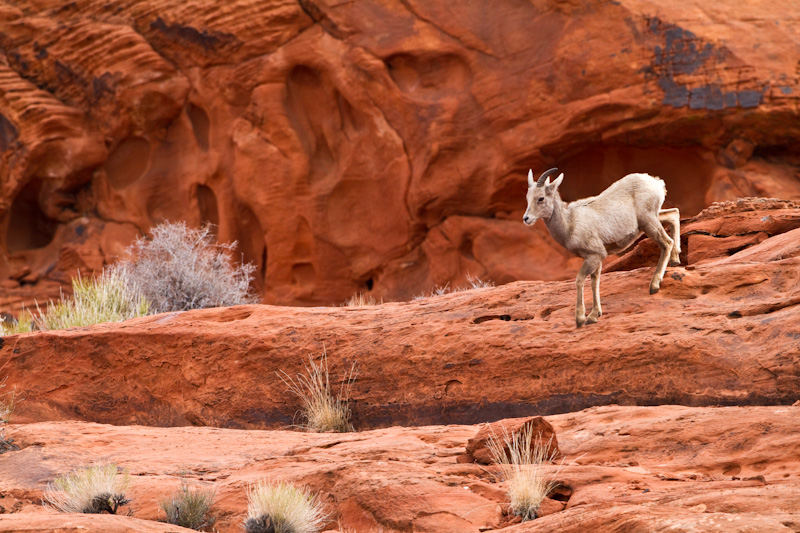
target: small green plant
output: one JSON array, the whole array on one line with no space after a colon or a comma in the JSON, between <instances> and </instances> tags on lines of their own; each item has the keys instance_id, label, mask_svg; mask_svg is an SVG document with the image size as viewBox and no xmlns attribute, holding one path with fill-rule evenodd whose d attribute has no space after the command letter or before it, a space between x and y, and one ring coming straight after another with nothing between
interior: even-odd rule
<instances>
[{"instance_id":1,"label":"small green plant","mask_svg":"<svg viewBox=\"0 0 800 533\"><path fill-rule=\"evenodd\" d=\"M321 503L307 491L284 482L262 480L248 488L248 516L244 523L245 533L315 533L321 530L327 519Z\"/></svg>"},{"instance_id":2,"label":"small green plant","mask_svg":"<svg viewBox=\"0 0 800 533\"><path fill-rule=\"evenodd\" d=\"M105 512L114 515L120 507L132 501L124 496L130 481L129 475L125 472L118 476L116 464L108 464L87 467L59 477L48 486L44 493L43 504L65 513L81 513L96 514Z\"/></svg>"},{"instance_id":3,"label":"small green plant","mask_svg":"<svg viewBox=\"0 0 800 533\"><path fill-rule=\"evenodd\" d=\"M338 394L334 397L330 384L327 354L323 347L323 354L319 362L315 362L313 356L309 355L309 365L304 365L306 374L297 374L295 379L283 371L276 373L287 386L289 391L299 398L302 404L302 418L306 421L302 425L311 431L322 432L345 432L354 430L350 421L351 413L349 405L349 399L352 387L357 375L357 368L354 362L341 384Z\"/></svg>"},{"instance_id":4,"label":"small green plant","mask_svg":"<svg viewBox=\"0 0 800 533\"><path fill-rule=\"evenodd\" d=\"M202 530L207 527L212 527L216 519L209 513L215 496L215 491L211 489L203 489L199 487L192 487L185 477L181 477L180 488L170 497L159 500L159 505L166 515L165 522L175 525L197 530Z\"/></svg>"},{"instance_id":5,"label":"small green plant","mask_svg":"<svg viewBox=\"0 0 800 533\"><path fill-rule=\"evenodd\" d=\"M253 303L255 299L250 288L255 265L242 263L234 264L233 253L237 243L217 244L209 226L197 229L190 228L183 222L174 223L166 222L152 228L150 239L140 238L132 244L128 251L131 258L113 266L132 287L137 287L149 302L154 313L178 311Z\"/></svg>"},{"instance_id":6,"label":"small green plant","mask_svg":"<svg viewBox=\"0 0 800 533\"><path fill-rule=\"evenodd\" d=\"M111 269L94 278L74 278L72 282L73 294L71 298L61 297L60 302L53 302L44 310L40 309L31 317L35 328L41 330L52 330L91 325L106 322L116 322L147 315L149 311L149 304L137 289L124 281L118 271Z\"/></svg>"},{"instance_id":7,"label":"small green plant","mask_svg":"<svg viewBox=\"0 0 800 533\"><path fill-rule=\"evenodd\" d=\"M563 460L553 472L548 472L542 465L552 462L557 452L554 448L551 453L550 442L542 442L541 435L534 436L532 426L526 426L523 430L511 436L504 431L503 436L491 435L488 445L494 463L498 465L501 477L506 481L510 510L524 521L535 519L541 503L559 485L554 479L560 472L564 464Z\"/></svg>"}]
</instances>

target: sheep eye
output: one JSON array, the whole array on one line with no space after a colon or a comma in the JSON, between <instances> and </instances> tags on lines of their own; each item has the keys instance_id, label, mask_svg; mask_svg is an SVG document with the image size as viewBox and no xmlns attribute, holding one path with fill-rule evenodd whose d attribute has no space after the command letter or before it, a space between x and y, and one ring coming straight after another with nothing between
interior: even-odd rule
<instances>
[{"instance_id":1,"label":"sheep eye","mask_svg":"<svg viewBox=\"0 0 800 533\"><path fill-rule=\"evenodd\" d=\"M538 204L539 203L543 202L544 198L542 197L541 196L538 200Z\"/></svg>"}]
</instances>

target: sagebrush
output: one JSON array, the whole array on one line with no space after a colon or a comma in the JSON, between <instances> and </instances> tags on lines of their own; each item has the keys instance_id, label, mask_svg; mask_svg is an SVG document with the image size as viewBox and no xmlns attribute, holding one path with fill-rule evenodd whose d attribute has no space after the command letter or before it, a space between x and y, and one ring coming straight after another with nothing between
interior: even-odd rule
<instances>
[{"instance_id":1,"label":"sagebrush","mask_svg":"<svg viewBox=\"0 0 800 533\"><path fill-rule=\"evenodd\" d=\"M245 533L318 533L327 520L327 515L318 499L307 491L285 482L262 480L248 488L248 514L244 524Z\"/></svg>"},{"instance_id":2,"label":"sagebrush","mask_svg":"<svg viewBox=\"0 0 800 533\"><path fill-rule=\"evenodd\" d=\"M301 415L304 421L301 425L312 431L323 432L345 432L354 430L350 421L351 413L349 405L349 399L353 384L357 375L357 368L356 363L352 364L349 371L343 378L338 393L334 394L331 388L326 350L323 347L323 353L319 362L315 362L311 354L308 358L308 365L304 365L305 374L298 374L294 377L289 376L285 371L277 372L278 375L292 393L299 398L302 404Z\"/></svg>"},{"instance_id":3,"label":"sagebrush","mask_svg":"<svg viewBox=\"0 0 800 533\"><path fill-rule=\"evenodd\" d=\"M498 465L502 478L506 482L510 508L513 514L521 517L524 522L536 518L541 502L559 485L555 478L564 466L563 460L554 470L545 467L545 463L551 463L558 452L554 447L551 451L550 441L543 442L540 434L534 435L532 426L526 426L514 435L509 435L504 431L503 436L491 435L488 444L493 462Z\"/></svg>"},{"instance_id":4,"label":"sagebrush","mask_svg":"<svg viewBox=\"0 0 800 533\"><path fill-rule=\"evenodd\" d=\"M149 303L153 313L177 311L253 303L255 299L250 287L255 269L252 264L234 261L233 255L237 242L217 244L209 226L194 229L181 222L167 222L151 228L151 238L139 238L128 249L129 258L116 264L114 268L130 286L137 287Z\"/></svg>"},{"instance_id":5,"label":"sagebrush","mask_svg":"<svg viewBox=\"0 0 800 533\"><path fill-rule=\"evenodd\" d=\"M187 528L199 530L213 526L216 519L211 514L211 508L216 492L212 489L204 489L200 487L190 485L184 476L181 480L180 486L172 496L160 500L159 505L166 515L165 522Z\"/></svg>"},{"instance_id":6,"label":"sagebrush","mask_svg":"<svg viewBox=\"0 0 800 533\"><path fill-rule=\"evenodd\" d=\"M87 513L92 514L103 513L116 514L120 506L128 504L131 500L126 498L125 493L130 482L130 478L127 472L118 473L116 464L106 464L82 468L72 473L61 476L48 485L44 493L43 504L65 513Z\"/></svg>"}]
</instances>

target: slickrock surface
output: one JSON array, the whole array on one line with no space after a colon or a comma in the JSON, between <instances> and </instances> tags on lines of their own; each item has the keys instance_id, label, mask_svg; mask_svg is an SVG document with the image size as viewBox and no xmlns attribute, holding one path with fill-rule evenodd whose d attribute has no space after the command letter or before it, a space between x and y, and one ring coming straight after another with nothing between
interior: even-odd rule
<instances>
[{"instance_id":1,"label":"slickrock surface","mask_svg":"<svg viewBox=\"0 0 800 533\"><path fill-rule=\"evenodd\" d=\"M357 292L371 289L377 298L403 300L442 284L461 285L467 273L500 283L524 279L568 279L576 267L539 226L532 231L521 225L526 170L558 166L567 172L562 192L569 200L597 193L626 172L645 171L664 177L669 189L668 201L690 217L712 202L754 195L800 199L797 104L800 96L796 60L800 46L800 12L795 4L765 0L673 1L660 0L493 2L490 7L423 0L299 0L202 2L198 0L12 0L0 4L0 279L32 304L53 294L30 286L41 281L65 283L79 270L85 274L114 259L133 237L165 219L217 223L220 240L238 240L245 259L257 265L258 288L268 304L336 305Z\"/></svg>"},{"instance_id":2,"label":"slickrock surface","mask_svg":"<svg viewBox=\"0 0 800 533\"><path fill-rule=\"evenodd\" d=\"M561 413L612 403L630 404L739 405L790 404L800 399L800 227L800 212L780 202L754 201L717 206L719 217L701 216L686 228L704 228L686 236L688 256L695 254L694 239L702 237L698 249L717 253L689 266L669 269L658 294L647 294L653 267L604 274L601 281L604 315L597 325L574 328L575 282L525 282L449 294L416 301L357 308L292 308L257 305L158 315L121 323L0 338L0 370L25 398L16 411L20 421L81 420L118 424L201 425L241 428L277 428L292 424L299 405L275 372L300 373L309 354L319 356L325 347L335 383L355 361L360 367L353 391L355 428L478 422L512 416ZM741 248L740 231L763 233L764 241Z\"/></svg>"},{"instance_id":3,"label":"slickrock surface","mask_svg":"<svg viewBox=\"0 0 800 533\"><path fill-rule=\"evenodd\" d=\"M113 461L132 473L133 518L69 517L72 523L93 527L102 518L122 532L124 522L139 527L135 519L157 519L157 499L177 488L179 471L185 470L190 480L217 489L216 507L220 532L238 532L246 510L246 485L263 477L292 481L319 492L331 515L331 524L359 532L385 532L476 533L487 528L515 532L550 531L798 531L800 527L800 451L796 437L800 407L745 407L699 408L674 406L640 407L605 406L546 418L554 427L567 462L557 477L566 487L549 505L550 513L529 523L508 526L503 484L494 477L494 467L457 463L457 458L479 426L396 427L349 434L306 434L297 432L200 428L157 428L101 425L82 422L50 422L11 426L10 433L24 449L0 455L0 505L19 501L15 514L0 514L0 531L51 531L55 513L38 505L44 485L59 473L97 461Z\"/></svg>"}]
</instances>

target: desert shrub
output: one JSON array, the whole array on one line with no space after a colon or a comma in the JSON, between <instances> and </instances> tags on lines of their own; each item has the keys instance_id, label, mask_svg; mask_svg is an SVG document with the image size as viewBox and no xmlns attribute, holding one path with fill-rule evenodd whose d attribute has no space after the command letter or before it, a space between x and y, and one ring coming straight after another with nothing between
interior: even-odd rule
<instances>
[{"instance_id":1,"label":"desert shrub","mask_svg":"<svg viewBox=\"0 0 800 533\"><path fill-rule=\"evenodd\" d=\"M59 511L67 513L84 513L95 514L105 512L115 515L119 507L128 504L131 500L125 498L125 492L130 481L129 475L125 472L118 476L116 464L108 464L87 467L59 477L49 485L45 491L43 503Z\"/></svg>"},{"instance_id":2,"label":"desert shrub","mask_svg":"<svg viewBox=\"0 0 800 533\"><path fill-rule=\"evenodd\" d=\"M103 270L101 275L91 278L73 278L73 295L69 298L62 296L59 302L53 302L44 310L40 310L32 316L34 326L40 330L50 330L91 325L106 322L117 322L149 314L149 303L141 294L137 287L124 280L119 272L113 269Z\"/></svg>"},{"instance_id":3,"label":"desert shrub","mask_svg":"<svg viewBox=\"0 0 800 533\"><path fill-rule=\"evenodd\" d=\"M548 472L542 465L552 462L557 452L556 448L550 453L550 442L543 442L540 435L534 437L532 427L527 426L522 430L510 437L504 430L503 436L491 435L488 445L494 463L498 465L502 477L507 483L507 493L509 497L509 506L513 514L520 516L524 522L535 518L542 502L559 484L554 480L564 465L563 461L553 472Z\"/></svg>"},{"instance_id":4,"label":"desert shrub","mask_svg":"<svg viewBox=\"0 0 800 533\"><path fill-rule=\"evenodd\" d=\"M166 222L152 228L150 239L138 238L129 249L130 258L119 263L114 267L130 285L139 288L155 313L245 304L255 301L250 286L255 268L252 264L235 263L232 256L237 243L215 244L210 227L191 229L182 222L174 223Z\"/></svg>"},{"instance_id":5,"label":"desert shrub","mask_svg":"<svg viewBox=\"0 0 800 533\"><path fill-rule=\"evenodd\" d=\"M320 502L307 491L283 482L261 480L248 488L248 515L244 525L245 533L315 533L320 531L327 518Z\"/></svg>"},{"instance_id":6,"label":"desert shrub","mask_svg":"<svg viewBox=\"0 0 800 533\"><path fill-rule=\"evenodd\" d=\"M186 478L182 478L179 489L170 497L159 500L159 505L166 515L165 522L175 525L198 530L213 526L215 518L209 513L216 493L213 489L205 489L190 486Z\"/></svg>"},{"instance_id":7,"label":"desert shrub","mask_svg":"<svg viewBox=\"0 0 800 533\"><path fill-rule=\"evenodd\" d=\"M330 384L327 354L323 347L323 354L319 362L315 362L311 354L308 359L309 363L305 366L305 374L298 374L293 378L284 371L276 373L287 386L289 391L299 398L302 404L301 415L304 421L301 425L312 431L323 432L345 432L354 430L350 421L349 395L357 375L356 363L352 365L349 372L342 381L338 394L334 396Z\"/></svg>"}]
</instances>

